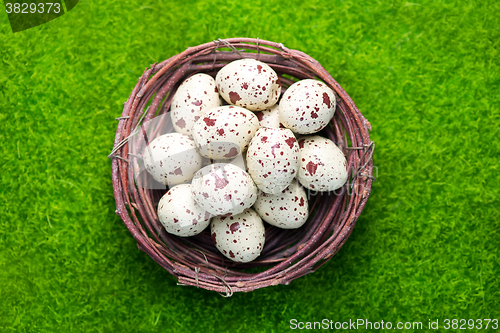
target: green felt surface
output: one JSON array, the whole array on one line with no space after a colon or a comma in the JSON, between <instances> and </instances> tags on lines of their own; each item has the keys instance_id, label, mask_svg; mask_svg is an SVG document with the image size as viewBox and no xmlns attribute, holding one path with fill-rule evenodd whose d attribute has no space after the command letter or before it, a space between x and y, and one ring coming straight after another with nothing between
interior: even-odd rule
<instances>
[{"instance_id":1,"label":"green felt surface","mask_svg":"<svg viewBox=\"0 0 500 333\"><path fill-rule=\"evenodd\" d=\"M241 3L234 1L81 1L72 11L44 25L13 34L3 8L0 17L0 332L292 332L290 321L311 322L325 319L342 322L359 319L375 322L422 322L427 329L429 319L438 321L442 332L445 319L500 318L500 186L499 166L500 138L500 1L352 1L260 1ZM175 285L177 281L140 250L116 214L111 182L111 161L106 157L112 148L118 117L125 101L145 68L193 46L219 38L251 36L274 41L307 53L319 61L346 90L372 125L371 138L377 143L374 158L378 179L373 185L371 197L350 238L338 254L319 270L284 286L271 287L226 299L213 292Z\"/></svg>"}]
</instances>

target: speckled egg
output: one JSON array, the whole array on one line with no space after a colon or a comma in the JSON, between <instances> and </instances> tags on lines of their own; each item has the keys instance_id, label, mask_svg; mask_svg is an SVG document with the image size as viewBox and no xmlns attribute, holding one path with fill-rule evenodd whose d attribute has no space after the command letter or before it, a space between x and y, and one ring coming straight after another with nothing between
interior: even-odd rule
<instances>
[{"instance_id":1,"label":"speckled egg","mask_svg":"<svg viewBox=\"0 0 500 333\"><path fill-rule=\"evenodd\" d=\"M268 194L261 192L258 197L253 207L262 219L270 224L283 229L295 229L301 227L307 220L309 215L308 200L305 189L295 180L284 190L277 194Z\"/></svg>"},{"instance_id":2,"label":"speckled egg","mask_svg":"<svg viewBox=\"0 0 500 333\"><path fill-rule=\"evenodd\" d=\"M348 176L346 159L343 153L334 142L329 139L316 135L312 136L307 136L303 137L298 141L300 150L300 165L298 173L298 181L305 187L312 190L323 192L336 190L342 187L346 183Z\"/></svg>"},{"instance_id":3,"label":"speckled egg","mask_svg":"<svg viewBox=\"0 0 500 333\"><path fill-rule=\"evenodd\" d=\"M194 75L183 81L176 91L172 99L170 111L171 119L176 132L191 136L191 130L194 124L208 109L222 105L222 101L218 92L214 78L207 74L200 73Z\"/></svg>"},{"instance_id":4,"label":"speckled egg","mask_svg":"<svg viewBox=\"0 0 500 333\"><path fill-rule=\"evenodd\" d=\"M254 59L240 59L232 62L223 67L216 75L216 82L220 95L230 104L243 107L253 111L258 111L270 108L278 101L281 91L281 83L278 76L274 70L267 64Z\"/></svg>"},{"instance_id":5,"label":"speckled egg","mask_svg":"<svg viewBox=\"0 0 500 333\"><path fill-rule=\"evenodd\" d=\"M192 196L190 184L180 184L170 189L159 201L157 211L159 220L168 233L183 237L188 237L196 235L202 232L210 224L211 218L211 214L206 211L199 205L196 202Z\"/></svg>"},{"instance_id":6,"label":"speckled egg","mask_svg":"<svg viewBox=\"0 0 500 333\"><path fill-rule=\"evenodd\" d=\"M191 185L192 194L197 203L206 210L214 215L237 215L253 205L257 197L257 188L248 173L233 164L216 163L207 166L198 171L193 178Z\"/></svg>"},{"instance_id":7,"label":"speckled egg","mask_svg":"<svg viewBox=\"0 0 500 333\"><path fill-rule=\"evenodd\" d=\"M240 107L228 105L210 109L206 114L197 121L193 127L193 138L198 149L202 156L216 160L221 159L232 159L239 154L244 152L255 133L260 127L259 122L254 113Z\"/></svg>"},{"instance_id":8,"label":"speckled egg","mask_svg":"<svg viewBox=\"0 0 500 333\"><path fill-rule=\"evenodd\" d=\"M206 166L218 163L228 164L226 163L232 164L239 167L240 168L245 171L247 171L246 162L246 154L238 154L236 157L230 160L212 160L208 158L203 158L202 167L202 168Z\"/></svg>"},{"instance_id":9,"label":"speckled egg","mask_svg":"<svg viewBox=\"0 0 500 333\"><path fill-rule=\"evenodd\" d=\"M261 219L257 213L251 208L240 214L227 217L214 217L211 224L211 234L214 244L221 253L226 257L236 262L246 263L255 259L260 255L265 243L265 228Z\"/></svg>"},{"instance_id":10,"label":"speckled egg","mask_svg":"<svg viewBox=\"0 0 500 333\"><path fill-rule=\"evenodd\" d=\"M250 142L247 153L247 164L248 172L259 189L266 193L274 194L279 193L289 186L292 181L296 176L299 165L299 147L295 137L291 130L287 129L261 127L257 132Z\"/></svg>"},{"instance_id":11,"label":"speckled egg","mask_svg":"<svg viewBox=\"0 0 500 333\"><path fill-rule=\"evenodd\" d=\"M160 136L151 141L143 153L143 161L146 169L153 177L157 181L166 185L171 186L190 181L195 173L201 168L202 162L202 158L196 149L194 141L186 135L178 133L169 133Z\"/></svg>"},{"instance_id":12,"label":"speckled egg","mask_svg":"<svg viewBox=\"0 0 500 333\"><path fill-rule=\"evenodd\" d=\"M311 79L305 79L292 84L285 92L280 102L279 113L280 120L283 125L296 133L305 134L311 134L319 131L328 125L334 114L336 106L336 99L333 90L324 83L320 81Z\"/></svg>"},{"instance_id":13,"label":"speckled egg","mask_svg":"<svg viewBox=\"0 0 500 333\"><path fill-rule=\"evenodd\" d=\"M244 154L239 154L233 159L228 162L228 161L223 162L225 163L229 163L239 167L240 168L245 171L248 172L246 159L246 155Z\"/></svg>"},{"instance_id":14,"label":"speckled egg","mask_svg":"<svg viewBox=\"0 0 500 333\"><path fill-rule=\"evenodd\" d=\"M282 126L279 119L279 105L277 104L275 105L269 109L263 110L255 113L259 121L261 127L282 128L283 128L283 124Z\"/></svg>"}]
</instances>

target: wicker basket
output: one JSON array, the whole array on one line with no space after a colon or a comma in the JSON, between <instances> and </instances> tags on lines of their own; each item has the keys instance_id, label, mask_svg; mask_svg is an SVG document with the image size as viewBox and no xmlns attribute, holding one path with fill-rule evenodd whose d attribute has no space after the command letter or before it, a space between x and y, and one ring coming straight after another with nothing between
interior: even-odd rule
<instances>
[{"instance_id":1,"label":"wicker basket","mask_svg":"<svg viewBox=\"0 0 500 333\"><path fill-rule=\"evenodd\" d=\"M337 253L350 234L369 196L373 179L373 164L372 157L374 145L369 136L370 124L359 111L349 96L319 63L303 52L288 49L281 44L257 39L245 38L223 39L193 47L145 70L124 106L117 130L112 153L112 181L118 214L137 242L140 249L178 279L178 284L194 286L218 292L227 297L236 292L246 292L273 285L288 284L295 279L313 272ZM181 238L166 233L157 218L156 205L166 190L137 186L137 178L134 173L140 161L140 156L130 144L131 137L139 132L145 123L153 119L164 119L163 127L172 132L169 117L160 115L168 115L172 93L182 81L192 74L202 72L213 76L227 63L242 58L254 58L269 64L279 75L284 89L299 79L314 78L325 81L337 94L337 109L331 123L320 134L333 140L343 151L347 158L349 178L345 186L334 193L310 193L310 217L304 226L295 230L285 230L266 225L266 243L262 253L255 261L244 264L232 262L224 258L213 245L208 230L194 237ZM149 135L157 136L158 132Z\"/></svg>"}]
</instances>

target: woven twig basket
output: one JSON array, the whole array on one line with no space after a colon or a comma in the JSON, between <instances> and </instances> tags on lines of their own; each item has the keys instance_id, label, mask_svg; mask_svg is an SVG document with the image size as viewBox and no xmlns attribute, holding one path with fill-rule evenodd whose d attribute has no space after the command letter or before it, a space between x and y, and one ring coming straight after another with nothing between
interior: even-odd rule
<instances>
[{"instance_id":1,"label":"woven twig basket","mask_svg":"<svg viewBox=\"0 0 500 333\"><path fill-rule=\"evenodd\" d=\"M114 148L111 154L113 189L117 207L116 211L143 251L170 273L176 277L179 285L189 285L219 292L224 296L230 296L235 292L246 292L273 285L288 284L295 279L313 272L337 253L350 234L369 196L373 179L373 156L374 145L369 136L370 124L359 111L349 96L319 63L303 52L289 49L278 43L250 38L223 39L193 47L145 70L124 106L119 122L114 143ZM156 205L166 190L138 187L134 171L140 161L140 154L130 144L130 138L141 131L142 125L153 118L168 114L171 99L178 85L191 74L203 72L213 76L227 63L242 58L254 58L269 64L279 75L284 89L299 79L313 78L322 80L334 90L337 96L337 109L331 123L320 134L333 140L342 150L347 157L349 178L345 186L334 193L309 193L310 217L304 226L295 230L285 230L266 225L266 243L262 253L255 261L245 264L234 263L224 258L213 245L208 230L194 237L181 238L166 233L157 218ZM169 117L162 117L167 132L172 130ZM158 130L153 136L159 135Z\"/></svg>"}]
</instances>

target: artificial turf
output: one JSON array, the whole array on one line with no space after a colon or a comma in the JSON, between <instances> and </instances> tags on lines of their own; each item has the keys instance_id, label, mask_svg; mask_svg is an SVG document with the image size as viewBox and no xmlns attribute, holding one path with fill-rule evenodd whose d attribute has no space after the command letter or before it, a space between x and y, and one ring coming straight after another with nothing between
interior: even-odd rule
<instances>
[{"instance_id":1,"label":"artificial turf","mask_svg":"<svg viewBox=\"0 0 500 333\"><path fill-rule=\"evenodd\" d=\"M500 319L500 177L499 172L500 130L500 1L353 1L255 1L247 4L234 1L82 1L70 12L46 24L13 34L5 11L0 17L0 332L291 332L290 321L313 322L325 319L342 322L364 318L372 322L422 322L427 329L429 320L438 321L443 332L446 319ZM145 68L195 45L222 38L243 36L272 40L307 53L319 61L346 90L372 125L371 137L376 143L374 159L377 179L373 185L371 197L345 246L324 267L285 286L275 286L225 299L214 292L176 285L176 280L141 251L116 214L111 182L111 161L106 157L112 149L118 118L124 103Z\"/></svg>"}]
</instances>

